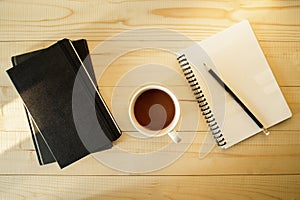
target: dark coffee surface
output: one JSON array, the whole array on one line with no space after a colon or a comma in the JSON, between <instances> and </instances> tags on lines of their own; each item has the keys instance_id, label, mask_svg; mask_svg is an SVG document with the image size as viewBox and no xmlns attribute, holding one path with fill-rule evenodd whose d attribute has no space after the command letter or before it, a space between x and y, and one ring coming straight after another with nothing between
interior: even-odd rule
<instances>
[{"instance_id":1,"label":"dark coffee surface","mask_svg":"<svg viewBox=\"0 0 300 200\"><path fill-rule=\"evenodd\" d=\"M166 128L172 121L174 117L175 113L175 107L174 103L172 99L168 94L161 90L157 89L151 89L142 93L136 100L134 107L134 114L136 119L140 125L148 129L156 131Z\"/></svg>"}]
</instances>

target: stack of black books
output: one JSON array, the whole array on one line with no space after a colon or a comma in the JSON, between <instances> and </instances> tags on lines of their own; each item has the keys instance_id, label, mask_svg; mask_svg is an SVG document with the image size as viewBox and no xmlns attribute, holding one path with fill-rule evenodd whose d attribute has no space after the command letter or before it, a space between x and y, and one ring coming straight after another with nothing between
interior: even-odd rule
<instances>
[{"instance_id":1,"label":"stack of black books","mask_svg":"<svg viewBox=\"0 0 300 200\"><path fill-rule=\"evenodd\" d=\"M40 50L19 55L12 57L13 68L6 70L12 82L23 101L39 163L43 165L48 163L57 162L61 168L65 167L91 153L108 149L112 147L112 142L121 137L121 132L117 124L99 92L86 40L71 41L67 39L63 39L47 48Z\"/></svg>"}]
</instances>

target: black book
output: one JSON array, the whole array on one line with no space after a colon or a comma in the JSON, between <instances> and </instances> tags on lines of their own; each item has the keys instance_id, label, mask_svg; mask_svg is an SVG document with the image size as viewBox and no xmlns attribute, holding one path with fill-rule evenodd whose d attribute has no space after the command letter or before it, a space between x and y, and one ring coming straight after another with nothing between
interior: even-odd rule
<instances>
[{"instance_id":1,"label":"black book","mask_svg":"<svg viewBox=\"0 0 300 200\"><path fill-rule=\"evenodd\" d=\"M52 154L52 153L47 144L44 140L41 134L38 130L38 127L33 123L33 119L31 118L29 113L25 106L25 111L29 126L32 137L33 143L36 150L37 157L40 165L44 165L50 163L57 162ZM90 59L89 54L89 52L86 40L82 39L77 41L73 41L72 43L78 54L80 58L80 59L85 61L85 66L88 72L94 83L95 84L97 85L96 79ZM31 52L30 52L12 57L12 63L14 67L23 62L43 51L43 49L35 51Z\"/></svg>"},{"instance_id":2,"label":"black book","mask_svg":"<svg viewBox=\"0 0 300 200\"><path fill-rule=\"evenodd\" d=\"M29 120L33 126L31 127L35 137L36 144L43 144L46 150L49 147L50 152L58 163L61 168L62 168L89 154L90 153L107 149L113 145L110 143L120 137L121 132L104 102L97 89L95 77L89 56L83 59L88 54L88 50L85 39L72 44L70 40L64 39L45 49L21 56L17 56L12 59L15 66L7 71L7 72L20 95L26 107Z\"/></svg>"}]
</instances>

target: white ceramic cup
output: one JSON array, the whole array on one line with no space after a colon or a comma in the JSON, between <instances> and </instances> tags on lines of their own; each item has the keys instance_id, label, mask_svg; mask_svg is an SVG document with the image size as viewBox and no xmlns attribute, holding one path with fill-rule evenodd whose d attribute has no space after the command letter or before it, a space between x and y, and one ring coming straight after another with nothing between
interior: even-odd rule
<instances>
[{"instance_id":1,"label":"white ceramic cup","mask_svg":"<svg viewBox=\"0 0 300 200\"><path fill-rule=\"evenodd\" d=\"M180 137L176 134L175 128L179 121L180 117L180 105L178 100L176 97L170 90L163 86L159 85L152 84L150 85L143 86L136 90L130 99L129 106L129 117L132 124L141 134L147 137L160 137L165 135L168 134L171 139L176 143L178 143L181 141ZM168 95L171 99L173 103L175 111L173 118L169 124L164 128L157 130L153 130L149 129L146 127L141 125L136 118L134 111L136 101L140 95L141 95L145 92L154 89L160 90ZM153 112L155 112L155 106L159 106L159 104L155 104L155 105L151 107L153 108ZM151 111L149 111L148 115L151 115ZM163 107L159 108L161 113L161 111Z\"/></svg>"}]
</instances>

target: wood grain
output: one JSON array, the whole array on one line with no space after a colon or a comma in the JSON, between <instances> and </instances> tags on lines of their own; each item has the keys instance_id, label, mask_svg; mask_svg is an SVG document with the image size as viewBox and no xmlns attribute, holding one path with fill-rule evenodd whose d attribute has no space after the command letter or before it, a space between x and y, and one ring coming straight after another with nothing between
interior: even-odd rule
<instances>
[{"instance_id":1,"label":"wood grain","mask_svg":"<svg viewBox=\"0 0 300 200\"><path fill-rule=\"evenodd\" d=\"M152 175L232 175L255 174L259 175L268 174L300 174L300 146L299 131L272 131L269 138L262 134L258 134L247 140L241 145L237 145L227 150L223 150L219 148L215 148L208 156L203 159L199 160L199 151L202 144L204 136L207 132L198 132L192 144L183 155L171 165L165 166L160 170L147 174ZM88 156L75 163L61 171L56 164L52 164L42 167L39 166L30 136L30 132L0 132L1 146L2 151L0 157L1 168L0 169L0 174L5 175L5 174L20 175L24 174L63 175L111 175L130 174L111 169L109 166L104 165L98 157ZM138 140L127 140L126 131L118 143L122 143L124 139L127 143L123 145L118 144L119 147L129 152L134 151L139 148L142 142ZM167 145L169 141L157 141L157 145ZM144 143L144 149L147 148L147 143ZM175 151L169 153L178 153ZM135 163L137 166L141 163Z\"/></svg>"},{"instance_id":2,"label":"wood grain","mask_svg":"<svg viewBox=\"0 0 300 200\"><path fill-rule=\"evenodd\" d=\"M163 199L187 199L192 200L205 199L264 199L268 200L277 199L298 199L300 192L299 176L274 176L235 176L231 177L223 176L132 176L115 176L111 177L95 176L2 176L0 179L0 199L23 199L25 196L29 199L105 199L110 200L115 199L119 200L132 199L154 199L158 200ZM18 190L14 189L18 184Z\"/></svg>"},{"instance_id":3,"label":"wood grain","mask_svg":"<svg viewBox=\"0 0 300 200\"><path fill-rule=\"evenodd\" d=\"M300 1L283 1L279 0L271 1L223 1L219 0L213 1L196 1L192 0L184 1L137 1L133 0L103 1L99 2L95 0L87 2L83 1L61 1L41 2L37 0L13 2L9 1L1 1L0 24L1 28L0 37L2 41L35 40L41 40L58 39L62 37L74 37L79 38L83 37L92 40L102 40L107 38L124 30L128 30L145 27L160 27L179 31L193 39L200 40L224 29L245 18L249 19L253 24L259 40L271 41L300 41L299 30L299 19Z\"/></svg>"},{"instance_id":4,"label":"wood grain","mask_svg":"<svg viewBox=\"0 0 300 200\"><path fill-rule=\"evenodd\" d=\"M185 0L146 1L126 0L103 1L91 0L50 1L28 0L12 1L4 0L0 2L0 164L0 199L300 199L300 62L300 0L268 0L264 1L232 0L225 1L219 0ZM271 128L270 137L258 134L227 150L216 148L204 159L198 159L200 146L207 131L200 121L199 129L191 145L181 157L172 164L154 172L145 174L133 174L120 172L105 165L92 156L88 156L62 170L55 163L39 167L26 120L22 103L4 71L11 67L11 56L46 47L63 38L69 38L73 40L84 38L88 40L90 50L93 54L101 44L111 40L110 47L100 53L107 56L116 56L119 48L126 48L130 46L119 46L123 42L136 42L137 34L123 34L116 41L112 37L125 31L147 28L158 28L175 31L180 35L186 36L193 41L200 41L244 19L248 19L285 97L293 113L292 118ZM123 72L134 66L153 60L167 66L175 66L172 56L165 53L143 49L122 56L111 63L112 82L117 80ZM173 52L186 47L187 41L172 34L159 35L154 30L143 34L145 41L158 40L165 43L165 48ZM129 151L142 151L151 150L150 146L137 140L128 140L133 130L128 129L115 144ZM110 83L97 78L102 85L101 92L111 108L112 87ZM169 140L153 141L158 146L167 145ZM186 103L193 103L193 99L183 98L179 101ZM98 62L95 56L95 71L99 70ZM174 85L175 88L185 87L181 85ZM194 134L188 131L184 134Z\"/></svg>"}]
</instances>

